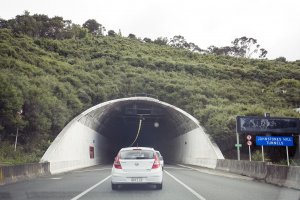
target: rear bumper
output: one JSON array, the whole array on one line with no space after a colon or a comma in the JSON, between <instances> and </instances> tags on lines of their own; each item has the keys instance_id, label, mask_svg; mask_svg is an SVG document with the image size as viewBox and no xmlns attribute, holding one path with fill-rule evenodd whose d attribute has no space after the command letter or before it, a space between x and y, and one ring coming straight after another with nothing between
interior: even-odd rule
<instances>
[{"instance_id":1,"label":"rear bumper","mask_svg":"<svg viewBox=\"0 0 300 200\"><path fill-rule=\"evenodd\" d=\"M161 184L163 179L163 175L162 170L152 170L149 172L124 172L121 170L117 170L113 169L112 171L111 182L114 184ZM141 178L139 182L133 181L133 178Z\"/></svg>"}]
</instances>

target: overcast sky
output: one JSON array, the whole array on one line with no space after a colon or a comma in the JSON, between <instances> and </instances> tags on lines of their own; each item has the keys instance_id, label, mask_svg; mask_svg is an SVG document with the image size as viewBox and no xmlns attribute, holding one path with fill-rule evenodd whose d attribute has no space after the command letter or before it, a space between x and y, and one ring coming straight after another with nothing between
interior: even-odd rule
<instances>
[{"instance_id":1,"label":"overcast sky","mask_svg":"<svg viewBox=\"0 0 300 200\"><path fill-rule=\"evenodd\" d=\"M170 38L176 35L181 35L185 37L188 42L193 42L202 48L206 49L209 45L221 46L230 45L231 41L235 38L243 36L252 37L258 40L258 43L268 51L267 58L272 59L282 56L286 57L289 61L300 60L300 0L187 0L83 0L0 0L0 17L6 19L12 18L19 14L23 14L24 10L28 10L31 14L46 14L50 17L57 16L61 16L65 19L70 19L73 23L82 24L88 19L95 19L109 30L120 31L125 36L132 33L141 38L147 37L154 39L161 36Z\"/></svg>"}]
</instances>

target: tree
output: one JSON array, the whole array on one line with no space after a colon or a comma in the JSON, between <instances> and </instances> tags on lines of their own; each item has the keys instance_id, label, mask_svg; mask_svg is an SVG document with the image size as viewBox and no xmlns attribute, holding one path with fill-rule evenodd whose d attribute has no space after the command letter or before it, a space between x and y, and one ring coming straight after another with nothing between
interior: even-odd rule
<instances>
[{"instance_id":1,"label":"tree","mask_svg":"<svg viewBox=\"0 0 300 200\"><path fill-rule=\"evenodd\" d=\"M228 46L222 47L218 47L211 45L213 46L208 47L208 52L212 54L219 55L230 55L232 51L232 48Z\"/></svg>"},{"instance_id":2,"label":"tree","mask_svg":"<svg viewBox=\"0 0 300 200\"><path fill-rule=\"evenodd\" d=\"M8 140L13 138L8 138L9 134L17 132L16 131L18 125L20 129L24 124L25 124L23 120L18 118L17 114L22 108L24 100L22 96L21 91L12 84L10 84L12 81L8 79L10 78L5 76L7 74L4 74L0 76L0 97L1 95L0 102L0 130L0 135L2 139L6 139Z\"/></svg>"},{"instance_id":3,"label":"tree","mask_svg":"<svg viewBox=\"0 0 300 200\"><path fill-rule=\"evenodd\" d=\"M251 37L249 38L245 36L239 38L237 38L233 41L232 42L231 53L234 55L232 56L241 57L251 58L254 54L258 54L259 59L260 58L264 58L266 56L267 52L268 51L263 48L260 48L260 46L257 42L257 39L251 38Z\"/></svg>"},{"instance_id":4,"label":"tree","mask_svg":"<svg viewBox=\"0 0 300 200\"><path fill-rule=\"evenodd\" d=\"M205 51L202 49L197 45L191 42L190 42L188 46L189 46L189 50L193 52L200 52L198 53L203 52Z\"/></svg>"},{"instance_id":5,"label":"tree","mask_svg":"<svg viewBox=\"0 0 300 200\"><path fill-rule=\"evenodd\" d=\"M281 57L276 58L275 61L284 62L286 62L286 58L281 56Z\"/></svg>"},{"instance_id":6,"label":"tree","mask_svg":"<svg viewBox=\"0 0 300 200\"><path fill-rule=\"evenodd\" d=\"M252 57L265 58L268 52L265 48L260 48L260 46L257 42L257 40L253 38L249 38L244 36L244 37L237 38L233 41L231 42L232 46L219 47L213 46L213 45L208 48L208 52L212 54L219 55L227 55L237 57L241 57L250 58Z\"/></svg>"},{"instance_id":7,"label":"tree","mask_svg":"<svg viewBox=\"0 0 300 200\"><path fill-rule=\"evenodd\" d=\"M151 43L153 41L149 38L146 37L142 40L147 43Z\"/></svg>"},{"instance_id":8,"label":"tree","mask_svg":"<svg viewBox=\"0 0 300 200\"><path fill-rule=\"evenodd\" d=\"M153 41L155 44L162 45L167 45L168 43L168 39L165 37L159 37Z\"/></svg>"},{"instance_id":9,"label":"tree","mask_svg":"<svg viewBox=\"0 0 300 200\"><path fill-rule=\"evenodd\" d=\"M8 26L8 22L5 20L1 18L0 19L0 29L7 28Z\"/></svg>"},{"instance_id":10,"label":"tree","mask_svg":"<svg viewBox=\"0 0 300 200\"><path fill-rule=\"evenodd\" d=\"M79 39L84 38L86 37L88 30L84 28L81 28L81 26L77 24L72 24L72 25L71 29L74 34L74 37Z\"/></svg>"},{"instance_id":11,"label":"tree","mask_svg":"<svg viewBox=\"0 0 300 200\"><path fill-rule=\"evenodd\" d=\"M66 39L71 39L69 38L78 39L85 38L88 32L89 31L85 28L82 28L80 25L76 24L71 24L67 26L62 34L62 37Z\"/></svg>"},{"instance_id":12,"label":"tree","mask_svg":"<svg viewBox=\"0 0 300 200\"><path fill-rule=\"evenodd\" d=\"M48 36L52 38L59 39L63 39L63 36L62 38L61 34L64 30L65 24L65 22L62 17L54 16L56 17L51 18L49 21L49 25L47 33Z\"/></svg>"},{"instance_id":13,"label":"tree","mask_svg":"<svg viewBox=\"0 0 300 200\"><path fill-rule=\"evenodd\" d=\"M36 37L48 37L50 26L50 19L47 15L35 14L32 17L36 20L37 26Z\"/></svg>"},{"instance_id":14,"label":"tree","mask_svg":"<svg viewBox=\"0 0 300 200\"><path fill-rule=\"evenodd\" d=\"M173 47L180 48L184 48L189 49L189 47L190 47L188 42L186 41L184 37L180 35L178 35L174 36L174 37L170 39L169 45Z\"/></svg>"},{"instance_id":15,"label":"tree","mask_svg":"<svg viewBox=\"0 0 300 200\"><path fill-rule=\"evenodd\" d=\"M128 38L133 39L137 39L135 35L131 33L128 35Z\"/></svg>"},{"instance_id":16,"label":"tree","mask_svg":"<svg viewBox=\"0 0 300 200\"><path fill-rule=\"evenodd\" d=\"M116 36L116 34L114 30L109 30L108 32L108 36L114 36L112 37Z\"/></svg>"},{"instance_id":17,"label":"tree","mask_svg":"<svg viewBox=\"0 0 300 200\"><path fill-rule=\"evenodd\" d=\"M260 52L259 58L265 58L268 52L268 51L263 48L262 49L261 47Z\"/></svg>"},{"instance_id":18,"label":"tree","mask_svg":"<svg viewBox=\"0 0 300 200\"><path fill-rule=\"evenodd\" d=\"M12 29L13 33L18 34L26 34L35 38L38 34L37 28L38 29L36 21L32 16L30 16L28 11L26 11L25 10L24 15L17 15L15 18L15 19L8 20L8 28Z\"/></svg>"},{"instance_id":19,"label":"tree","mask_svg":"<svg viewBox=\"0 0 300 200\"><path fill-rule=\"evenodd\" d=\"M105 27L104 27L94 19L90 19L86 21L83 25L83 27L88 29L89 33L91 33L95 35L103 35L103 31L105 31Z\"/></svg>"}]
</instances>

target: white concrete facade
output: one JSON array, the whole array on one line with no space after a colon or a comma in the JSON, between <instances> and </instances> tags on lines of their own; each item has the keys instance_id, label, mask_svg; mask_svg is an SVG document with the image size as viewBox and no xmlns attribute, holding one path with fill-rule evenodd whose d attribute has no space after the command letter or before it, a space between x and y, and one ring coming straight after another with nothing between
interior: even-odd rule
<instances>
[{"instance_id":1,"label":"white concrete facade","mask_svg":"<svg viewBox=\"0 0 300 200\"><path fill-rule=\"evenodd\" d=\"M224 159L223 155L217 145L213 143L200 125L197 119L179 108L159 100L147 97L131 97L127 98L117 99L99 104L85 111L73 119L59 134L42 157L41 162L50 162L50 169L51 173L58 173L95 165L101 163L112 162L112 160L108 161L104 154L110 147L114 146L113 141L111 141L94 130L79 122L81 118L98 109L100 114L100 115L106 111L108 107L114 106L121 102L128 101L144 101L151 102L170 110L176 114L177 113L186 117L197 128L170 139L168 143L162 144L168 149L172 150L168 152L166 149L166 155L173 161L178 163L195 164L200 160L207 159L209 160ZM94 158L90 158L90 147L94 147ZM213 165L211 161L209 165Z\"/></svg>"}]
</instances>

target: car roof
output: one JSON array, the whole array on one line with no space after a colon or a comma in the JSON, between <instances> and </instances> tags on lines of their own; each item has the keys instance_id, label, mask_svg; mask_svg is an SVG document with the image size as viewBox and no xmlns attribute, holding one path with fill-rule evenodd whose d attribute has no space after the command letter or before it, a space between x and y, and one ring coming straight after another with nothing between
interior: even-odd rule
<instances>
[{"instance_id":1,"label":"car roof","mask_svg":"<svg viewBox=\"0 0 300 200\"><path fill-rule=\"evenodd\" d=\"M150 150L154 151L154 149L149 147L125 147L127 148L123 148L119 151L130 150Z\"/></svg>"}]
</instances>

